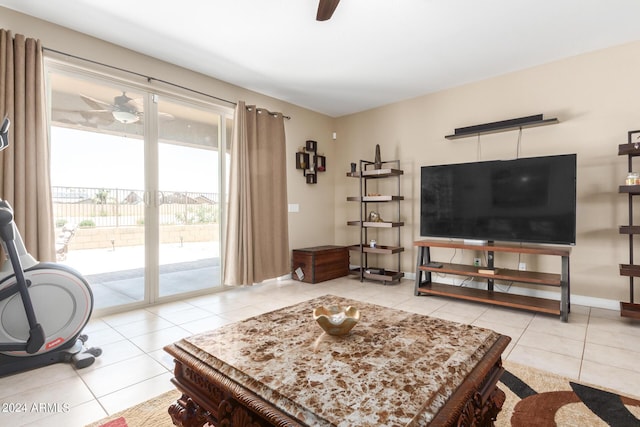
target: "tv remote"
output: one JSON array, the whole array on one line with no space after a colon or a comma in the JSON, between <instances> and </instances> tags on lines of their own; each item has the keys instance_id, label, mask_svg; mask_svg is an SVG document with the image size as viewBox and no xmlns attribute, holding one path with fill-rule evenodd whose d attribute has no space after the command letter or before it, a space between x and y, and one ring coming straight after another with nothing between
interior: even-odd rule
<instances>
[{"instance_id":1,"label":"tv remote","mask_svg":"<svg viewBox=\"0 0 640 427\"><path fill-rule=\"evenodd\" d=\"M443 264L442 263L434 262L429 262L425 264L425 266L435 268L442 268Z\"/></svg>"}]
</instances>

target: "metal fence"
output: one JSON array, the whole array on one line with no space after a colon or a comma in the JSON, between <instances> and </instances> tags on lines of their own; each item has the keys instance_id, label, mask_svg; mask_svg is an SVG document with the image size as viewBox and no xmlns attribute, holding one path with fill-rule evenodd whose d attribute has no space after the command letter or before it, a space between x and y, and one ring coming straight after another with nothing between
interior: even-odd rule
<instances>
[{"instance_id":1,"label":"metal fence","mask_svg":"<svg viewBox=\"0 0 640 427\"><path fill-rule=\"evenodd\" d=\"M66 224L71 224L81 227L117 227L143 225L145 211L144 190L104 188L69 187L52 187L52 194L55 226L60 227ZM159 191L158 196L160 225L203 224L217 223L219 218L218 193L174 192Z\"/></svg>"}]
</instances>

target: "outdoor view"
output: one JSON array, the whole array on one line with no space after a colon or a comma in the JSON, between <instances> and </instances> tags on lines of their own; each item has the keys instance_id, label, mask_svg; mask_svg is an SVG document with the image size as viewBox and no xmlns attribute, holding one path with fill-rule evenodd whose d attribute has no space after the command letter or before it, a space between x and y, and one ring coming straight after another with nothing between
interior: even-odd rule
<instances>
[{"instance_id":1,"label":"outdoor view","mask_svg":"<svg viewBox=\"0 0 640 427\"><path fill-rule=\"evenodd\" d=\"M226 170L219 159L219 143L231 121L219 113L175 100L159 99L156 105L158 113L152 116L144 111L144 94L107 83L52 73L51 179L58 261L74 268L86 277L93 291L96 309L119 306L137 302L154 302L168 296L220 286L220 201L222 170ZM158 135L155 141L145 135L145 121L157 123Z\"/></svg>"}]
</instances>

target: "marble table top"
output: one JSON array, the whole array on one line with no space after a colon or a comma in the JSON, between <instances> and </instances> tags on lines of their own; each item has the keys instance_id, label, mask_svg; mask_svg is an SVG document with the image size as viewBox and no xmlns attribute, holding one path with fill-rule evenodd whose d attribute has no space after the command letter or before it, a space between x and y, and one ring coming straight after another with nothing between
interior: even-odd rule
<instances>
[{"instance_id":1,"label":"marble table top","mask_svg":"<svg viewBox=\"0 0 640 427\"><path fill-rule=\"evenodd\" d=\"M306 424L316 426L396 426L427 425L497 339L501 336L489 330L339 297L327 295L183 339L175 344L222 374L255 393L284 412ZM325 333L313 319L313 309L323 305L356 306L362 314L359 323L346 336L332 336Z\"/></svg>"}]
</instances>

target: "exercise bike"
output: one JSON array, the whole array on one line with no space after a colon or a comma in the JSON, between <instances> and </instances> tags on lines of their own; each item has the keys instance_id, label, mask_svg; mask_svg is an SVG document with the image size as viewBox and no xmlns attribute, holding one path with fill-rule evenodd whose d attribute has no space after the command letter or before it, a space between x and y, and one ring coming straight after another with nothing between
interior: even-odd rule
<instances>
[{"instance_id":1,"label":"exercise bike","mask_svg":"<svg viewBox=\"0 0 640 427\"><path fill-rule=\"evenodd\" d=\"M60 362L72 363L78 369L90 366L103 351L98 348L86 348L87 335L80 334L90 318L93 307L93 294L87 281L75 270L61 264L39 262L27 252L14 220L13 210L7 201L0 199L0 242L8 258L0 270L0 377ZM0 128L0 152L8 146L9 119L5 117Z\"/></svg>"}]
</instances>

